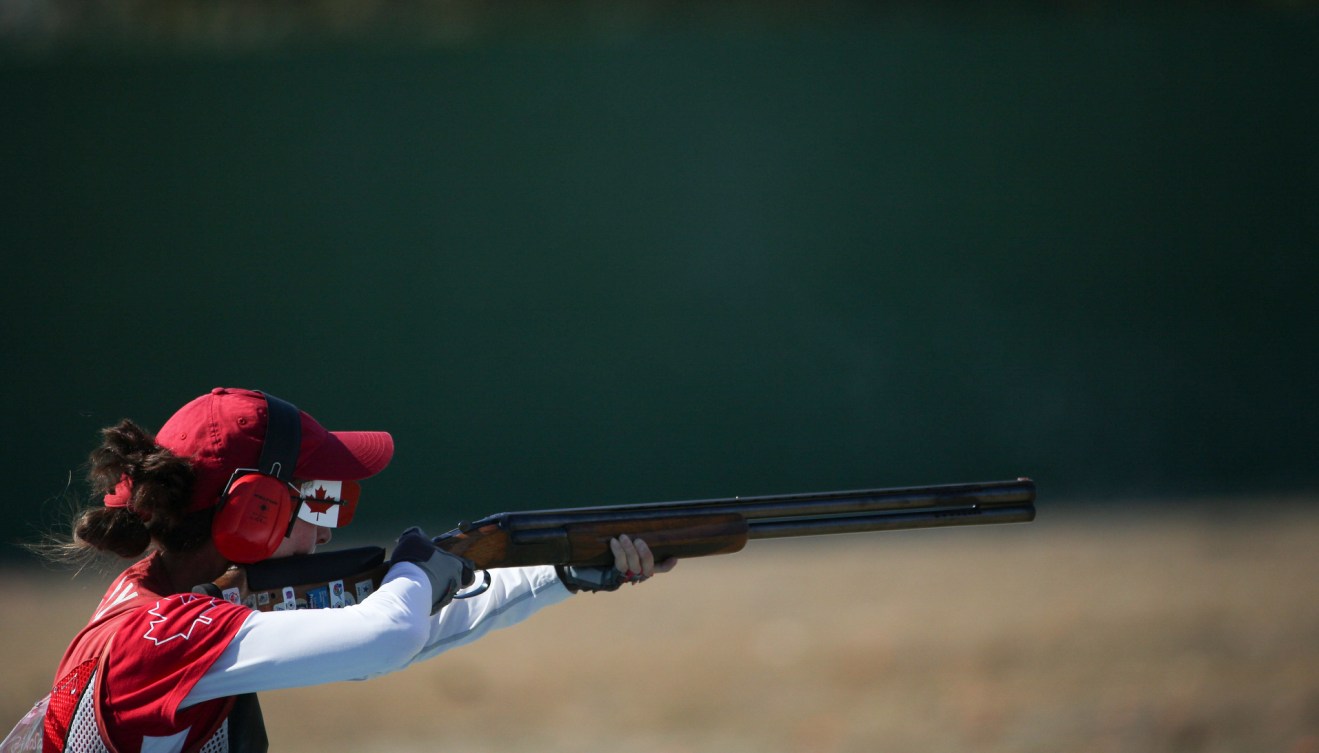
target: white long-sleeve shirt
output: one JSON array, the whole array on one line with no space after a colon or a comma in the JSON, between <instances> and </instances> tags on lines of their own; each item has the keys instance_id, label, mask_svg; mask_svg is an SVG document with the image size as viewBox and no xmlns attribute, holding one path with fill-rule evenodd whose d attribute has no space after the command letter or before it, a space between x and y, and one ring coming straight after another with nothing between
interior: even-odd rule
<instances>
[{"instance_id":1,"label":"white long-sleeve shirt","mask_svg":"<svg viewBox=\"0 0 1319 753\"><path fill-rule=\"evenodd\" d=\"M432 616L429 578L415 565L407 562L392 566L379 589L358 604L343 608L251 613L222 654L195 685L180 707L185 707L211 699L246 693L372 677L391 672L473 641L492 630L518 623L543 607L565 600L570 594L550 566L492 570L489 590L472 598L455 600Z\"/></svg>"}]
</instances>

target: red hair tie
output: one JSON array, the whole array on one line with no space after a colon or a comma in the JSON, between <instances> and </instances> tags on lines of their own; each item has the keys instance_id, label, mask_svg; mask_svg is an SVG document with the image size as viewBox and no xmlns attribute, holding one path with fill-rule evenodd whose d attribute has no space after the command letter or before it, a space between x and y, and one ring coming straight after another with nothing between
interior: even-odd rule
<instances>
[{"instance_id":1,"label":"red hair tie","mask_svg":"<svg viewBox=\"0 0 1319 753\"><path fill-rule=\"evenodd\" d=\"M114 489L103 497L103 504L108 508L122 508L131 509L130 504L132 497L133 484L132 480L127 474L123 474ZM145 521L149 516L138 510L133 510Z\"/></svg>"}]
</instances>

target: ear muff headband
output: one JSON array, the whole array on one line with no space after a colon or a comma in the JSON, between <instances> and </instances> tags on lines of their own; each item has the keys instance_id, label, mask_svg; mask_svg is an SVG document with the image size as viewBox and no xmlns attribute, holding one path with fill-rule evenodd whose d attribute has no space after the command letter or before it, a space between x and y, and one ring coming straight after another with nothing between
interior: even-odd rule
<instances>
[{"instance_id":1,"label":"ear muff headband","mask_svg":"<svg viewBox=\"0 0 1319 753\"><path fill-rule=\"evenodd\" d=\"M260 472L277 478L288 483L292 482L301 444L301 420L300 411L292 404L272 395L264 394L267 406L267 429L258 466Z\"/></svg>"},{"instance_id":2,"label":"ear muff headband","mask_svg":"<svg viewBox=\"0 0 1319 753\"><path fill-rule=\"evenodd\" d=\"M267 407L267 428L257 469L237 469L223 495L212 525L212 537L220 554L233 562L248 564L267 559L292 529L296 511L292 482L301 443L301 413L293 404L264 393Z\"/></svg>"}]
</instances>

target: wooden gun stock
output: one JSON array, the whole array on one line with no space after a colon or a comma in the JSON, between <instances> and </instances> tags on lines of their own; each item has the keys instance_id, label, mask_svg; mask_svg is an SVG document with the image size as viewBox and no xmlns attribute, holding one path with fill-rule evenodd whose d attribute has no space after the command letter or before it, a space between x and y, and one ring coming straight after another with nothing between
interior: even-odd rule
<instances>
[{"instance_id":1,"label":"wooden gun stock","mask_svg":"<svg viewBox=\"0 0 1319 753\"><path fill-rule=\"evenodd\" d=\"M613 560L609 540L623 534L646 540L657 559L707 556L739 552L749 540L921 528L1028 522L1035 518L1035 483L1026 477L1008 481L966 484L574 508L497 514L456 528L433 539L436 546L471 561L479 569L542 565L608 566ZM377 587L387 570L383 548L366 548L272 560L231 570L220 579L193 589L243 603L261 610L342 606L358 601Z\"/></svg>"}]
</instances>

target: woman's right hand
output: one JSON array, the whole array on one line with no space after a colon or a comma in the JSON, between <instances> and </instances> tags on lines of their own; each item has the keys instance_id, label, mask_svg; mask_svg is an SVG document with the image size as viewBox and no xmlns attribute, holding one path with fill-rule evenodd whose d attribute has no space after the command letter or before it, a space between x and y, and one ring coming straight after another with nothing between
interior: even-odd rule
<instances>
[{"instance_id":1,"label":"woman's right hand","mask_svg":"<svg viewBox=\"0 0 1319 753\"><path fill-rule=\"evenodd\" d=\"M475 578L475 567L470 561L436 547L431 539L418 527L411 527L401 534L391 555L390 566L402 562L413 562L426 573L432 588L432 616L450 602L459 589L471 585Z\"/></svg>"}]
</instances>

